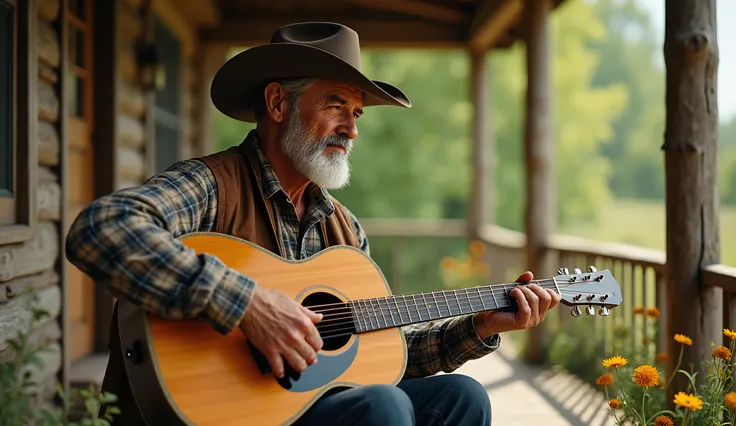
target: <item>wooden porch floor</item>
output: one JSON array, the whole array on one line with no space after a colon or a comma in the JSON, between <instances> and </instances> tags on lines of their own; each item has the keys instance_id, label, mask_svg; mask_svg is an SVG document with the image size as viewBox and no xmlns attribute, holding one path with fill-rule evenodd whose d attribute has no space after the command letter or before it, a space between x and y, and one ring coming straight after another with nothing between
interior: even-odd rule
<instances>
[{"instance_id":1,"label":"wooden porch floor","mask_svg":"<svg viewBox=\"0 0 736 426\"><path fill-rule=\"evenodd\" d=\"M521 426L534 425L557 426L569 425L574 426L612 426L616 424L606 411L607 403L603 394L572 375L554 372L527 365L518 360L515 350L507 339L498 351L482 359L469 362L456 371L475 378L486 387L491 401L493 413L492 424L499 426Z\"/></svg>"}]
</instances>

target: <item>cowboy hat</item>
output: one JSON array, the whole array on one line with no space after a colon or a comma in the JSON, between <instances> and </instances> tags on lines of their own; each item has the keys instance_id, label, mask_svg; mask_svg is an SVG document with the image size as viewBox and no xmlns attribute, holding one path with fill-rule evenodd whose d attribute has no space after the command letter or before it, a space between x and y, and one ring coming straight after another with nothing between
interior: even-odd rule
<instances>
[{"instance_id":1,"label":"cowboy hat","mask_svg":"<svg viewBox=\"0 0 736 426\"><path fill-rule=\"evenodd\" d=\"M284 26L274 32L269 43L246 50L229 59L217 72L212 82L210 94L214 105L224 114L238 120L255 123L254 105L268 83L283 78L299 78L308 77L329 79L353 85L363 92L363 106L387 105L411 108L411 101L400 89L387 83L369 79L361 71L361 57L358 34L345 25L327 22L306 22Z\"/></svg>"}]
</instances>

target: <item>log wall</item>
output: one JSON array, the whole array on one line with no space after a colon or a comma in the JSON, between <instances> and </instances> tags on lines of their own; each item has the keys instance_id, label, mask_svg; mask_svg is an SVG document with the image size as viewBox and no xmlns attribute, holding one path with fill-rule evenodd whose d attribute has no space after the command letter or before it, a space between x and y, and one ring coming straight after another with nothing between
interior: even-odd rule
<instances>
[{"instance_id":1,"label":"log wall","mask_svg":"<svg viewBox=\"0 0 736 426\"><path fill-rule=\"evenodd\" d=\"M37 181L37 212L39 225L34 239L24 243L0 246L0 362L9 360L13 354L7 342L22 332L29 332L31 347L48 349L41 357L44 364L43 369L33 369L33 377L37 384L38 398L40 402L50 401L55 393L55 384L62 365L60 314L62 305L62 290L57 266L59 257L61 208L59 119L60 115L59 86L60 58L60 36L54 25L60 18L60 0L37 0L37 32L38 80L37 84L38 122L36 139L29 141L38 152ZM38 306L51 314L31 328L30 313L26 306L33 292L38 298Z\"/></svg>"}]
</instances>

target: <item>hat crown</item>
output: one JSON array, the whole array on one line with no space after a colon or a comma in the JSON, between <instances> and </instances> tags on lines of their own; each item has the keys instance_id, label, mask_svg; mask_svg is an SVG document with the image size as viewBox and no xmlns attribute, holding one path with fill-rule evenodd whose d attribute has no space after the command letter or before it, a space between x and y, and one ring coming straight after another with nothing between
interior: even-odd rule
<instances>
[{"instance_id":1,"label":"hat crown","mask_svg":"<svg viewBox=\"0 0 736 426\"><path fill-rule=\"evenodd\" d=\"M358 33L344 25L328 22L307 22L287 25L277 30L271 35L270 44L285 43L291 43L305 45L323 50L332 54L347 62L358 70L361 70L361 57Z\"/></svg>"}]
</instances>

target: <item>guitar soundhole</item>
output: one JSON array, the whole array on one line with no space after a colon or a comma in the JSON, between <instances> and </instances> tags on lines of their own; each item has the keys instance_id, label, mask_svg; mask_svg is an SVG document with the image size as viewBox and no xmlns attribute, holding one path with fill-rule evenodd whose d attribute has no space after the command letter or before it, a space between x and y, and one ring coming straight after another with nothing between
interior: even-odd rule
<instances>
[{"instance_id":1,"label":"guitar soundhole","mask_svg":"<svg viewBox=\"0 0 736 426\"><path fill-rule=\"evenodd\" d=\"M356 331L352 313L350 306L343 300L333 294L322 292L316 292L309 295L302 301L302 305L307 307L316 312L323 314L323 319L316 325L319 331L323 341L323 351L332 351L337 350L345 346Z\"/></svg>"}]
</instances>

